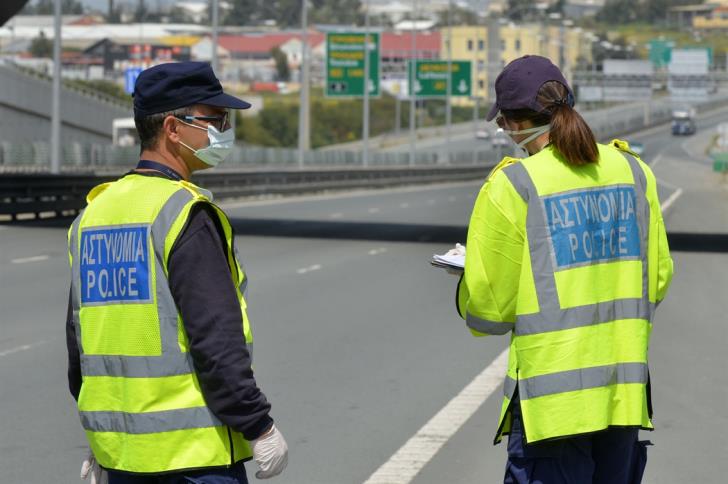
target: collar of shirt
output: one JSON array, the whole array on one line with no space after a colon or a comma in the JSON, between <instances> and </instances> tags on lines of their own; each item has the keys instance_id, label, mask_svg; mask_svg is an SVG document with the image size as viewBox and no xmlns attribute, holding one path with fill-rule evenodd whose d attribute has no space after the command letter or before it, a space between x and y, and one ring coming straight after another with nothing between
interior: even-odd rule
<instances>
[{"instance_id":1,"label":"collar of shirt","mask_svg":"<svg viewBox=\"0 0 728 484\"><path fill-rule=\"evenodd\" d=\"M158 162L147 160L142 159L137 163L136 169L145 169L152 170L156 171L173 180L177 181L181 181L185 178L175 170L168 166Z\"/></svg>"}]
</instances>

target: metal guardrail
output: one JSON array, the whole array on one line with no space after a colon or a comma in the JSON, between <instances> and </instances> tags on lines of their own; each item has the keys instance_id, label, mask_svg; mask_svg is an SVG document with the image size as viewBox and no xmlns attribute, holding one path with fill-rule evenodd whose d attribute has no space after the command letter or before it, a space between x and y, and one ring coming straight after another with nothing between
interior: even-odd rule
<instances>
[{"instance_id":1,"label":"metal guardrail","mask_svg":"<svg viewBox=\"0 0 728 484\"><path fill-rule=\"evenodd\" d=\"M385 187L398 185L470 180L485 177L494 164L476 165L413 167L386 167L374 169L357 168L337 169L291 170L203 173L193 176L193 182L212 191L216 198L222 199L269 194L291 194L370 187ZM86 205L85 197L89 190L98 184L113 180L115 177L91 175L40 175L19 174L15 175L0 175L0 217L10 220L72 215L76 213Z\"/></svg>"}]
</instances>

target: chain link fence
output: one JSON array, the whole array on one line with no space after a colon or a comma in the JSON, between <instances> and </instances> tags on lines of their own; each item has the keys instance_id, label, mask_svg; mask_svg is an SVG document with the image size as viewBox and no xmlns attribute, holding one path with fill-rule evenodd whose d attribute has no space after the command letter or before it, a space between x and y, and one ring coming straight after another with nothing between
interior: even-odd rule
<instances>
[{"instance_id":1,"label":"chain link fence","mask_svg":"<svg viewBox=\"0 0 728 484\"><path fill-rule=\"evenodd\" d=\"M675 105L668 97L642 103L624 104L598 110L581 112L599 140L608 141L610 137L625 136L644 128L669 122ZM62 170L68 172L121 172L134 165L139 157L139 146L128 147L70 142L62 146ZM466 150L451 149L448 160L444 150L417 150L412 164L408 152L370 151L369 166L423 166L476 163L497 160L514 152L514 146L484 146L483 148ZM237 145L225 165L225 169L255 169L296 168L299 163L299 152L295 149ZM42 141L27 143L5 141L0 143L0 170L6 172L46 172L50 164L50 147L48 142ZM304 153L303 167L351 167L364 165L362 150L313 150ZM694 105L697 112L728 105L728 94L719 93L708 102ZM456 126L453 133L461 131L465 126Z\"/></svg>"}]
</instances>

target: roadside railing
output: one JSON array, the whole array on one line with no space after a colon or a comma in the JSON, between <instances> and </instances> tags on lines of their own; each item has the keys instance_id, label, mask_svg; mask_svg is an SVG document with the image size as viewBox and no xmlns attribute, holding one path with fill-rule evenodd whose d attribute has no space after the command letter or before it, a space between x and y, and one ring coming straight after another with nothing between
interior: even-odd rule
<instances>
[{"instance_id":1,"label":"roadside railing","mask_svg":"<svg viewBox=\"0 0 728 484\"><path fill-rule=\"evenodd\" d=\"M192 177L195 183L212 191L216 198L222 199L269 194L290 194L361 188L379 188L397 185L471 180L485 177L492 166L492 164L445 166L388 167L368 168L357 167L338 169L324 168L301 170L272 170L238 171L222 170L199 174ZM86 174L63 174L59 175L39 174L5 174L0 177L0 220L14 220L73 215L86 205L86 194L97 185L117 177Z\"/></svg>"}]
</instances>

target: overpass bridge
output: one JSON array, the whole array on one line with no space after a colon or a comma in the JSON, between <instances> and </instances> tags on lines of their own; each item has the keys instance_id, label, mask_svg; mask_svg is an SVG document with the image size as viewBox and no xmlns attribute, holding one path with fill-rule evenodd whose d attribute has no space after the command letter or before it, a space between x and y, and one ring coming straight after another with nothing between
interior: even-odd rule
<instances>
[{"instance_id":1,"label":"overpass bridge","mask_svg":"<svg viewBox=\"0 0 728 484\"><path fill-rule=\"evenodd\" d=\"M27 144L49 141L51 130L52 78L34 71L16 66L9 62L1 62L0 68L0 143ZM120 117L127 117L131 115L131 104L125 104L113 98L94 92L63 86L61 98L61 140L85 143L110 144L112 139L112 119Z\"/></svg>"}]
</instances>

